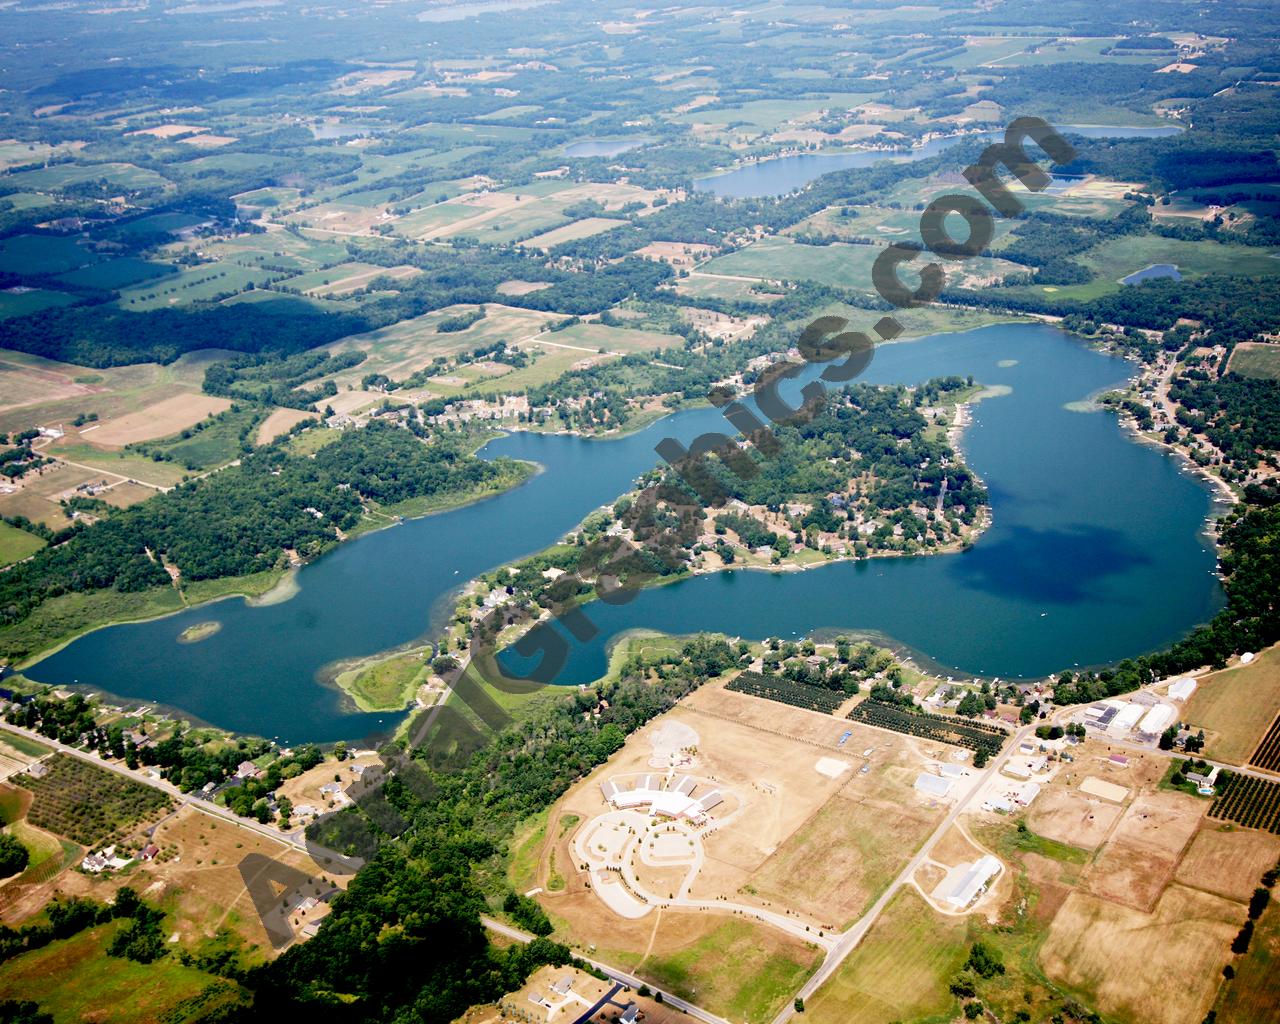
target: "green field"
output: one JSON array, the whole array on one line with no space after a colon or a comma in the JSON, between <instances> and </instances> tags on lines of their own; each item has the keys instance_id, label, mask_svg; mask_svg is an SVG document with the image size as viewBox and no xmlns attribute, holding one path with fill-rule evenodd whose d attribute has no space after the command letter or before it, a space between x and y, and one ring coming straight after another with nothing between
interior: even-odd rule
<instances>
[{"instance_id":1,"label":"green field","mask_svg":"<svg viewBox=\"0 0 1280 1024\"><path fill-rule=\"evenodd\" d=\"M99 448L87 443L61 444L56 447L56 454L74 462L156 486L167 487L180 483L186 472L180 465L156 461L136 452L125 450L110 450Z\"/></svg>"},{"instance_id":2,"label":"green field","mask_svg":"<svg viewBox=\"0 0 1280 1024\"><path fill-rule=\"evenodd\" d=\"M879 1024L923 1018L947 1020L956 1002L947 987L966 959L966 927L962 920L946 920L933 913L913 891L902 891L895 896L854 953L840 967L828 983L806 1002L806 1018L818 1024Z\"/></svg>"},{"instance_id":3,"label":"green field","mask_svg":"<svg viewBox=\"0 0 1280 1024\"><path fill-rule=\"evenodd\" d=\"M258 425L268 413L255 407L232 409L205 420L193 427L173 436L132 446L128 450L150 456L153 452L163 455L165 460L183 467L189 471L202 471L228 463L242 454L244 436L252 443Z\"/></svg>"},{"instance_id":4,"label":"green field","mask_svg":"<svg viewBox=\"0 0 1280 1024\"><path fill-rule=\"evenodd\" d=\"M33 289L22 291L0 291L0 320L28 315L50 308L69 305L77 301L76 297L66 293L42 289Z\"/></svg>"},{"instance_id":5,"label":"green field","mask_svg":"<svg viewBox=\"0 0 1280 1024\"><path fill-rule=\"evenodd\" d=\"M127 923L117 920L22 955L0 965L0 998L35 1001L60 1024L89 1021L99 1024L136 1024L143 1021L175 1021L198 1019L218 1008L233 1004L241 999L239 986L181 964L173 954L148 965L106 954L111 938ZM199 1017L183 1012L183 1003L203 1011Z\"/></svg>"},{"instance_id":6,"label":"green field","mask_svg":"<svg viewBox=\"0 0 1280 1024\"><path fill-rule=\"evenodd\" d=\"M1280 345L1248 343L1237 345L1233 352L1229 366L1230 370L1247 377L1276 380L1280 378Z\"/></svg>"},{"instance_id":7,"label":"green field","mask_svg":"<svg viewBox=\"0 0 1280 1024\"><path fill-rule=\"evenodd\" d=\"M99 257L70 238L50 235L20 235L0 240L0 273L25 274L57 274L75 269L96 261Z\"/></svg>"},{"instance_id":8,"label":"green field","mask_svg":"<svg viewBox=\"0 0 1280 1024\"><path fill-rule=\"evenodd\" d=\"M639 969L641 974L685 999L694 1000L730 1020L762 1024L772 1019L820 962L821 955L815 946L800 947L794 940L763 942L762 927L731 919L695 942L667 955L652 954Z\"/></svg>"},{"instance_id":9,"label":"green field","mask_svg":"<svg viewBox=\"0 0 1280 1024\"><path fill-rule=\"evenodd\" d=\"M39 537L0 521L0 566L8 565L30 556L45 546L45 542Z\"/></svg>"},{"instance_id":10,"label":"green field","mask_svg":"<svg viewBox=\"0 0 1280 1024\"><path fill-rule=\"evenodd\" d=\"M219 262L182 270L177 274L155 282L144 282L121 291L118 305L135 312L216 299L220 296L245 290L251 284L262 286L280 275L264 269L231 265Z\"/></svg>"},{"instance_id":11,"label":"green field","mask_svg":"<svg viewBox=\"0 0 1280 1024\"><path fill-rule=\"evenodd\" d=\"M701 124L724 128L734 125L745 125L761 132L773 131L782 124L824 109L847 109L866 102L878 93L875 89L864 93L836 93L798 99L767 99L751 101L735 106L716 109L701 109L675 116L674 120L690 124Z\"/></svg>"},{"instance_id":12,"label":"green field","mask_svg":"<svg viewBox=\"0 0 1280 1024\"><path fill-rule=\"evenodd\" d=\"M872 291L872 267L883 247L872 245L849 245L837 243L827 246L802 245L783 238L767 237L739 251L717 258L699 269L704 273L788 281L807 280L833 287L868 293ZM1007 261L976 256L947 268L949 282L955 284L959 275L973 275L1001 277L1024 269Z\"/></svg>"},{"instance_id":13,"label":"green field","mask_svg":"<svg viewBox=\"0 0 1280 1024\"><path fill-rule=\"evenodd\" d=\"M112 187L127 191L163 188L168 184L167 180L156 172L127 163L105 163L101 164L62 164L51 167L19 172L9 176L8 183L18 189L36 191L55 191L72 186L104 180Z\"/></svg>"},{"instance_id":14,"label":"green field","mask_svg":"<svg viewBox=\"0 0 1280 1024\"><path fill-rule=\"evenodd\" d=\"M174 273L176 269L169 265L131 257L125 257L95 264L60 275L58 280L66 284L109 290L115 290Z\"/></svg>"}]
</instances>

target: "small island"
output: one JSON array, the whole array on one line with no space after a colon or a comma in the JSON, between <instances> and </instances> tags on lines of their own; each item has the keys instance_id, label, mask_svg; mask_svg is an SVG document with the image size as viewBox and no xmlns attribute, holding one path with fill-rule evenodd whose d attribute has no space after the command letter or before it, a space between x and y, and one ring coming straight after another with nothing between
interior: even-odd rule
<instances>
[{"instance_id":1,"label":"small island","mask_svg":"<svg viewBox=\"0 0 1280 1024\"><path fill-rule=\"evenodd\" d=\"M193 644L207 639L219 632L222 628L222 623L213 619L188 626L178 637L178 643Z\"/></svg>"}]
</instances>

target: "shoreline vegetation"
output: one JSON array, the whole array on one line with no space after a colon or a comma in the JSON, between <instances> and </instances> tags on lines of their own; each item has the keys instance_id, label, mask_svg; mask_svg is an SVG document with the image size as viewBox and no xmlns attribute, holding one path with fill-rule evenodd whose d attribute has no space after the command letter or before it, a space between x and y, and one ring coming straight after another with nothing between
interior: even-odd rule
<instances>
[{"instance_id":1,"label":"shoreline vegetation","mask_svg":"<svg viewBox=\"0 0 1280 1024\"><path fill-rule=\"evenodd\" d=\"M253 574L195 581L131 593L107 589L66 593L42 602L26 618L0 629L0 636L6 644L24 645L27 638L42 644L12 661L17 673L59 651L83 635L111 626L161 619L224 599L239 597L258 607L286 602L298 593L298 571L312 559L290 558L288 564ZM363 516L360 525L317 554L319 558L334 547L405 520L445 513L492 497L519 486L542 470L534 464L515 460L507 460L514 469L468 491L409 500L370 510L375 514ZM487 435L480 446L493 438Z\"/></svg>"}]
</instances>

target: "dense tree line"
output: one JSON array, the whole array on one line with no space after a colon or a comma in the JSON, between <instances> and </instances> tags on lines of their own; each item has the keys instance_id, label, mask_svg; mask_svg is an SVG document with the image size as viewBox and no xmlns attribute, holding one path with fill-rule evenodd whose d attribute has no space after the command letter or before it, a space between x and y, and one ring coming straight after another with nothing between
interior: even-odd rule
<instances>
[{"instance_id":1,"label":"dense tree line","mask_svg":"<svg viewBox=\"0 0 1280 1024\"><path fill-rule=\"evenodd\" d=\"M376 421L364 429L347 431L312 457L293 456L282 445L247 454L241 464L178 487L73 534L66 542L47 548L0 576L0 625L19 621L45 600L61 594L110 588L123 592L138 591L171 583L165 563L178 567L184 582L243 575L277 567L287 547L308 558L337 543L336 528L347 532L358 523L365 500L390 505L413 497L464 492L512 472L509 460L484 461L470 455L466 437L441 434L424 444L404 430Z\"/></svg>"}]
</instances>

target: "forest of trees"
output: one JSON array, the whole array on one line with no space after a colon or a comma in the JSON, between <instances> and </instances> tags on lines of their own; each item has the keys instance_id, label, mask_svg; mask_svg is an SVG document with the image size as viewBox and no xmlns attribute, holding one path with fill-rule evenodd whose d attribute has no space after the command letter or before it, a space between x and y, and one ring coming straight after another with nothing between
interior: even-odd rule
<instances>
[{"instance_id":1,"label":"forest of trees","mask_svg":"<svg viewBox=\"0 0 1280 1024\"><path fill-rule=\"evenodd\" d=\"M19 621L45 600L65 593L110 588L128 593L171 584L165 563L179 567L184 582L244 575L279 566L285 547L309 558L337 543L335 528L349 532L359 520L365 501L386 505L428 495L464 493L508 476L514 482L521 474L509 460L486 461L471 456L466 435L441 434L424 444L406 431L377 420L365 428L347 431L312 457L293 456L283 444L246 455L239 464L157 496L71 534L69 538L0 575L0 625Z\"/></svg>"}]
</instances>

